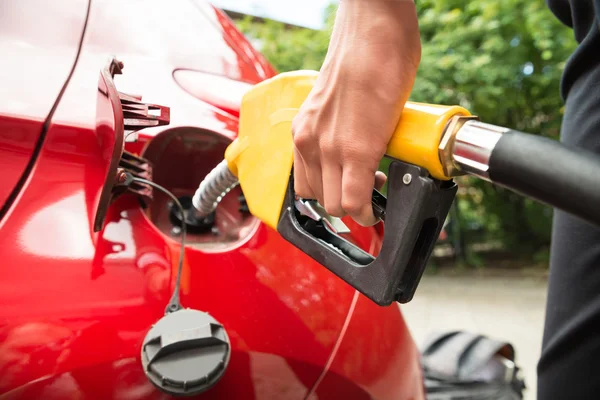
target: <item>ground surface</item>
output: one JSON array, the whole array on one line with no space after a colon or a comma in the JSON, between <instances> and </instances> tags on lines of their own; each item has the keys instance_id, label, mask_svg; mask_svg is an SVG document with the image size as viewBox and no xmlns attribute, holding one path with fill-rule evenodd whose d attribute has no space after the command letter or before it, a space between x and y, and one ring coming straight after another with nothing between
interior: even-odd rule
<instances>
[{"instance_id":1,"label":"ground surface","mask_svg":"<svg viewBox=\"0 0 600 400\"><path fill-rule=\"evenodd\" d=\"M428 333L436 330L465 329L510 341L515 348L517 364L524 370L527 387L525 400L535 400L536 366L540 354L547 282L544 274L537 270L503 271L485 271L478 272L439 272L435 274L426 274L423 278L413 301L402 307L404 315L416 341L419 345Z\"/></svg>"}]
</instances>

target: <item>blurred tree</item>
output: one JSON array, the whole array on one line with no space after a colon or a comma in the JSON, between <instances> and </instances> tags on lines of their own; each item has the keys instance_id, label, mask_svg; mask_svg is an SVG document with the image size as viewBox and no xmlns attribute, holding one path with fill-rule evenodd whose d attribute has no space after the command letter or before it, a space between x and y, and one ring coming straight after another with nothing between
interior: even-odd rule
<instances>
[{"instance_id":1,"label":"blurred tree","mask_svg":"<svg viewBox=\"0 0 600 400\"><path fill-rule=\"evenodd\" d=\"M556 138L560 128L563 104L559 94L560 77L565 63L575 45L572 33L560 24L547 8L543 0L505 0L501 2L466 2L455 0L425 0L417 2L423 47L422 62L410 100L444 104L460 104L487 122ZM484 182L464 177L463 182L470 189L458 200L464 225L469 217L483 223L488 237L501 239L507 248L528 253L544 247L549 243L551 209Z\"/></svg>"},{"instance_id":2,"label":"blurred tree","mask_svg":"<svg viewBox=\"0 0 600 400\"><path fill-rule=\"evenodd\" d=\"M279 72L303 69L319 70L325 57L329 45L330 33L335 17L336 6L332 3L325 11L325 30L312 30L303 28L287 26L283 23L266 19L262 22L257 22L250 16L237 21L237 25L244 34L253 40L263 54Z\"/></svg>"},{"instance_id":3,"label":"blurred tree","mask_svg":"<svg viewBox=\"0 0 600 400\"><path fill-rule=\"evenodd\" d=\"M559 82L565 62L575 46L572 32L560 24L550 12L543 0L505 0L501 2L449 0L420 0L417 4L423 49L421 66L410 100L430 103L462 105L484 121L554 138L558 137L562 115L563 104L559 94ZM485 239L499 239L509 250L528 254L545 248L549 242L551 209L484 182L465 177L460 179L463 189L457 203L460 210L461 227L482 224ZM255 24L248 20L240 21L239 26L246 35L260 40L261 50L279 71L303 69L319 69L325 56L336 9L332 4L327 13L327 29L320 31L300 29L286 29L283 24L271 21L264 24Z\"/></svg>"}]
</instances>

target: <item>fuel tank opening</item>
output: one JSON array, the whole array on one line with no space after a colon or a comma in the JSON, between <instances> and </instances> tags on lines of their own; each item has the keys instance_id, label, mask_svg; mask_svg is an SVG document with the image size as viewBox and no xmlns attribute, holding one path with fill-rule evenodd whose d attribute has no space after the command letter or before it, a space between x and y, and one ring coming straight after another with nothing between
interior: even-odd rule
<instances>
[{"instance_id":1,"label":"fuel tank opening","mask_svg":"<svg viewBox=\"0 0 600 400\"><path fill-rule=\"evenodd\" d=\"M184 209L184 215L182 216L180 211L175 202L169 202L170 214L170 218L173 225L181 227L183 221L186 225L186 229L188 233L203 233L210 232L214 226L215 222L215 211L203 217L198 217L192 203L192 196L180 196L178 199Z\"/></svg>"},{"instance_id":2,"label":"fuel tank opening","mask_svg":"<svg viewBox=\"0 0 600 400\"><path fill-rule=\"evenodd\" d=\"M148 142L142 154L153 166L153 181L167 189L177 197L187 211L184 218L187 230L186 245L205 251L225 251L246 241L259 226L259 221L249 213L241 187L235 187L224 197L215 211L203 220L196 219L192 212L193 207L191 200L199 184L212 169L222 161L225 150L232 140L222 135L208 130L190 127L177 127L163 131ZM165 235L178 241L182 218L179 211L174 207L172 200L162 193L156 192L145 212L150 221Z\"/></svg>"}]
</instances>

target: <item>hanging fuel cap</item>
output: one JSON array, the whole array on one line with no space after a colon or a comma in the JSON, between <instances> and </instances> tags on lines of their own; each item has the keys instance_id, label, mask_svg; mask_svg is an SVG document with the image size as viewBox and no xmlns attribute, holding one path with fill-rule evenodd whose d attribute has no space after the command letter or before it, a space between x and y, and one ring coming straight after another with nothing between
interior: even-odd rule
<instances>
[{"instance_id":1,"label":"hanging fuel cap","mask_svg":"<svg viewBox=\"0 0 600 400\"><path fill-rule=\"evenodd\" d=\"M141 361L147 378L158 388L164 392L174 396L185 396L196 395L209 389L216 384L223 375L227 367L230 357L230 342L224 327L208 314L200 311L188 309L183 309L167 314L155 324L145 337L142 348Z\"/></svg>"}]
</instances>

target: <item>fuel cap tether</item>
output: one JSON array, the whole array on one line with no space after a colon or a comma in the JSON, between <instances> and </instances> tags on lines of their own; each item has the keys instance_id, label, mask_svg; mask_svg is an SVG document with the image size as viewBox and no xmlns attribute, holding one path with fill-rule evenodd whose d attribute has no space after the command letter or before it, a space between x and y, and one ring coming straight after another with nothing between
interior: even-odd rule
<instances>
[{"instance_id":1,"label":"fuel cap tether","mask_svg":"<svg viewBox=\"0 0 600 400\"><path fill-rule=\"evenodd\" d=\"M187 396L196 395L213 387L225 373L231 355L231 345L225 329L215 318L204 312L182 307L180 297L181 277L185 251L186 223L181 223L181 244L175 284L171 298L165 309L165 314L149 331L144 339L141 351L141 362L146 376L155 387L172 396ZM180 201L169 191L156 183L140 178L130 177L130 181L139 181L154 187L168 195L179 210L181 215L185 215L185 211Z\"/></svg>"}]
</instances>

